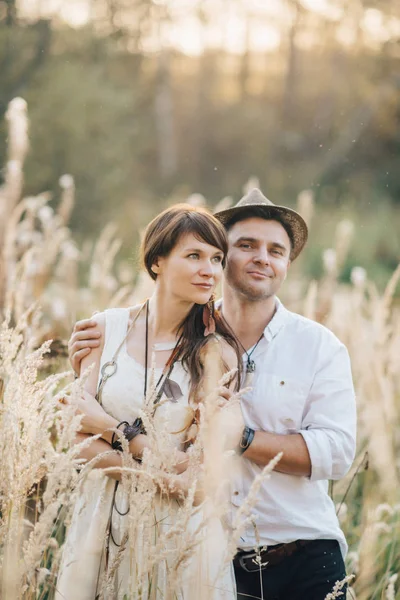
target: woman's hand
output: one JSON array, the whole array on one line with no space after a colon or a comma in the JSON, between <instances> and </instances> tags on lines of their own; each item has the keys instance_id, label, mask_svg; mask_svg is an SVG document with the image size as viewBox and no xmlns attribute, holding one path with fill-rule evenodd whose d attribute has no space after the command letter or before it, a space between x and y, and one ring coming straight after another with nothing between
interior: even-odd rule
<instances>
[{"instance_id":1,"label":"woman's hand","mask_svg":"<svg viewBox=\"0 0 400 600\"><path fill-rule=\"evenodd\" d=\"M220 387L217 391L218 395L216 399L216 404L218 410L213 421L217 434L224 437L224 445L226 450L231 449L235 450L239 445L244 426L244 421L239 401L234 397L234 393L226 387Z\"/></svg>"},{"instance_id":2,"label":"woman's hand","mask_svg":"<svg viewBox=\"0 0 400 600\"><path fill-rule=\"evenodd\" d=\"M92 395L85 391L82 391L81 394L73 398L64 398L61 403L73 403L76 407L77 414L83 415L81 423L80 433L93 434L91 435L102 434L106 429L115 428L118 424L118 422L106 412Z\"/></svg>"},{"instance_id":3,"label":"woman's hand","mask_svg":"<svg viewBox=\"0 0 400 600\"><path fill-rule=\"evenodd\" d=\"M174 470L176 474L181 474L187 470L189 462L189 458L186 452L181 451L177 451L177 460L174 466Z\"/></svg>"},{"instance_id":4,"label":"woman's hand","mask_svg":"<svg viewBox=\"0 0 400 600\"><path fill-rule=\"evenodd\" d=\"M216 388L212 395L212 405L221 408L225 408L229 403L234 394L228 387L224 386L220 386ZM203 404L208 398L204 392L200 391L197 395L196 399L197 405ZM198 409L196 409L196 419L198 420L201 415L201 411Z\"/></svg>"},{"instance_id":5,"label":"woman's hand","mask_svg":"<svg viewBox=\"0 0 400 600\"><path fill-rule=\"evenodd\" d=\"M216 401L217 406L222 409L228 406L228 405L234 394L228 387L222 386L217 389L217 393L218 395Z\"/></svg>"}]
</instances>

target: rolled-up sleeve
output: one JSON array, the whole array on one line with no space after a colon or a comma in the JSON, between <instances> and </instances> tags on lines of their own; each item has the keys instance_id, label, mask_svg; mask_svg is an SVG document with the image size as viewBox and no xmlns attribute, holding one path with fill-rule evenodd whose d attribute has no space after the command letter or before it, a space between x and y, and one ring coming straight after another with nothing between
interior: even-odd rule
<instances>
[{"instance_id":1,"label":"rolled-up sleeve","mask_svg":"<svg viewBox=\"0 0 400 600\"><path fill-rule=\"evenodd\" d=\"M354 459L356 446L356 407L349 355L346 348L335 338L320 358L320 364L311 387L302 422L302 427L299 432L303 437L307 446L311 461L311 481L331 479L336 480L344 476L348 471Z\"/></svg>"}]
</instances>

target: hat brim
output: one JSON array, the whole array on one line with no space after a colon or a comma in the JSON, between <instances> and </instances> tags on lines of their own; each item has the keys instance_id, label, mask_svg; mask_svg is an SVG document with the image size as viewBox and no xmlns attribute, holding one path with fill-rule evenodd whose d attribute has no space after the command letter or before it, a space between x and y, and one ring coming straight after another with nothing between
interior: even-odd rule
<instances>
[{"instance_id":1,"label":"hat brim","mask_svg":"<svg viewBox=\"0 0 400 600\"><path fill-rule=\"evenodd\" d=\"M292 247L290 257L292 261L298 256L306 244L308 237L308 228L306 223L299 213L289 208L275 205L256 204L251 204L233 207L213 214L223 225L228 225L231 220L238 217L242 214L251 213L252 208L257 208L256 215L260 215L260 208L262 214L267 219L273 219L277 217L287 225L292 234Z\"/></svg>"}]
</instances>

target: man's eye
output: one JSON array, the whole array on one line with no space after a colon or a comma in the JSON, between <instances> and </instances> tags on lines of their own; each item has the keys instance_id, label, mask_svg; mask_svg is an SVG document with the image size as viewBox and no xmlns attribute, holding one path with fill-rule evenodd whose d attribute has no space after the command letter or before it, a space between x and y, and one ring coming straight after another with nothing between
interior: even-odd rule
<instances>
[{"instance_id":1,"label":"man's eye","mask_svg":"<svg viewBox=\"0 0 400 600\"><path fill-rule=\"evenodd\" d=\"M240 244L241 249L242 248L246 248L247 249L251 248L251 245L246 243L244 243Z\"/></svg>"},{"instance_id":2,"label":"man's eye","mask_svg":"<svg viewBox=\"0 0 400 600\"><path fill-rule=\"evenodd\" d=\"M272 253L280 256L283 256L283 252L277 249L273 249L275 250L272 250Z\"/></svg>"}]
</instances>

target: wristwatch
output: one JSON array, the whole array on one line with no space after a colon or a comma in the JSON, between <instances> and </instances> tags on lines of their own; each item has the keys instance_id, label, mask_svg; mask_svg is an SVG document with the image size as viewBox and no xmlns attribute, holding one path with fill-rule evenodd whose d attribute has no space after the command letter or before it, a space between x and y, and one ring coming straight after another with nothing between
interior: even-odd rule
<instances>
[{"instance_id":1,"label":"wristwatch","mask_svg":"<svg viewBox=\"0 0 400 600\"><path fill-rule=\"evenodd\" d=\"M238 454L243 454L248 448L251 444L254 438L255 434L255 430L247 426L245 426L243 430L242 436L239 445L238 450Z\"/></svg>"}]
</instances>

